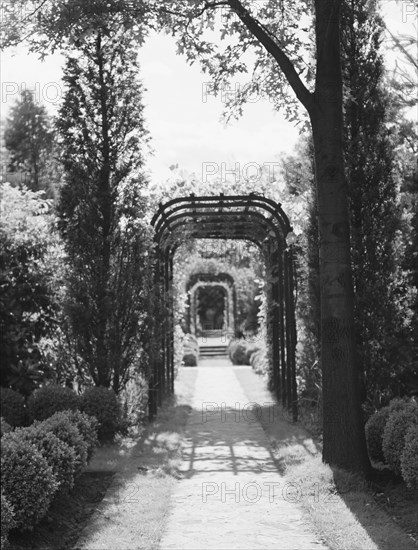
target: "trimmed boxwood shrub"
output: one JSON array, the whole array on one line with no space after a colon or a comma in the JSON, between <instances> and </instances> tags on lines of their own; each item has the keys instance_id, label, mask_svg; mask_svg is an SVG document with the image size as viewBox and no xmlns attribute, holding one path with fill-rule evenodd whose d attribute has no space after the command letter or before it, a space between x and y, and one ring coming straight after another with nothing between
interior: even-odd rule
<instances>
[{"instance_id":1,"label":"trimmed boxwood shrub","mask_svg":"<svg viewBox=\"0 0 418 550\"><path fill-rule=\"evenodd\" d=\"M87 445L87 460L90 460L96 447L98 446L98 422L96 418L80 411L67 411L63 414L66 414L71 422L77 427Z\"/></svg>"},{"instance_id":2,"label":"trimmed boxwood shrub","mask_svg":"<svg viewBox=\"0 0 418 550\"><path fill-rule=\"evenodd\" d=\"M185 334L184 337L183 342L183 346L189 349L190 349L194 350L198 355L199 351L199 344L197 338L192 334Z\"/></svg>"},{"instance_id":3,"label":"trimmed boxwood shrub","mask_svg":"<svg viewBox=\"0 0 418 550\"><path fill-rule=\"evenodd\" d=\"M197 366L198 364L198 357L197 353L193 350L186 347L184 350L183 358L183 362L185 366Z\"/></svg>"},{"instance_id":4,"label":"trimmed boxwood shrub","mask_svg":"<svg viewBox=\"0 0 418 550\"><path fill-rule=\"evenodd\" d=\"M404 449L406 432L413 426L418 427L418 405L414 402L408 402L403 409L391 412L385 426L383 437L383 451L385 459L390 468L397 474L401 475L401 457Z\"/></svg>"},{"instance_id":5,"label":"trimmed boxwood shrub","mask_svg":"<svg viewBox=\"0 0 418 550\"><path fill-rule=\"evenodd\" d=\"M259 350L251 354L250 359L250 363L254 371L258 374L266 374L268 371L268 365L267 350Z\"/></svg>"},{"instance_id":6,"label":"trimmed boxwood shrub","mask_svg":"<svg viewBox=\"0 0 418 550\"><path fill-rule=\"evenodd\" d=\"M367 445L370 458L374 461L385 462L385 459L383 451L383 435L387 420L392 412L402 410L407 405L408 401L398 398L393 399L389 405L379 410L370 417L366 423L365 430Z\"/></svg>"},{"instance_id":7,"label":"trimmed boxwood shrub","mask_svg":"<svg viewBox=\"0 0 418 550\"><path fill-rule=\"evenodd\" d=\"M25 422L25 399L20 393L8 388L4 388L2 387L0 391L0 398L1 416L5 419L7 423L13 427L22 426Z\"/></svg>"},{"instance_id":8,"label":"trimmed boxwood shrub","mask_svg":"<svg viewBox=\"0 0 418 550\"><path fill-rule=\"evenodd\" d=\"M77 462L77 458L75 450L46 428L42 423L24 428L19 428L14 431L11 437L14 440L24 440L34 445L46 460L51 467L60 489L71 489L74 485L74 480Z\"/></svg>"},{"instance_id":9,"label":"trimmed boxwood shrub","mask_svg":"<svg viewBox=\"0 0 418 550\"><path fill-rule=\"evenodd\" d=\"M80 404L81 410L91 416L95 416L98 421L98 435L100 441L109 441L113 439L119 427L121 417L119 404L115 393L110 389L100 386L87 388L80 398Z\"/></svg>"},{"instance_id":10,"label":"trimmed boxwood shrub","mask_svg":"<svg viewBox=\"0 0 418 550\"><path fill-rule=\"evenodd\" d=\"M247 345L245 341L241 340L231 341L228 347L228 354L231 361L234 365L248 365L249 363L247 360Z\"/></svg>"},{"instance_id":11,"label":"trimmed boxwood shrub","mask_svg":"<svg viewBox=\"0 0 418 550\"><path fill-rule=\"evenodd\" d=\"M246 364L250 365L251 363L251 356L255 353L259 351L261 351L259 347L253 344L247 344L246 350L245 353Z\"/></svg>"},{"instance_id":12,"label":"trimmed boxwood shrub","mask_svg":"<svg viewBox=\"0 0 418 550\"><path fill-rule=\"evenodd\" d=\"M79 403L79 399L76 393L69 388L55 384L51 384L37 389L32 393L28 400L28 414L31 421L38 420L45 420L57 412L67 410L74 410L78 409Z\"/></svg>"},{"instance_id":13,"label":"trimmed boxwood shrub","mask_svg":"<svg viewBox=\"0 0 418 550\"><path fill-rule=\"evenodd\" d=\"M65 443L74 449L76 457L75 464L75 476L80 475L87 465L88 445L84 440L79 430L71 421L65 411L56 413L48 419L41 422L37 420L34 424L34 426L40 426L43 430L52 432L54 434Z\"/></svg>"},{"instance_id":14,"label":"trimmed boxwood shrub","mask_svg":"<svg viewBox=\"0 0 418 550\"><path fill-rule=\"evenodd\" d=\"M185 366L197 366L198 362L199 352L199 346L197 338L191 334L185 334L183 341L183 357L182 359Z\"/></svg>"},{"instance_id":15,"label":"trimmed boxwood shrub","mask_svg":"<svg viewBox=\"0 0 418 550\"><path fill-rule=\"evenodd\" d=\"M388 407L384 407L371 416L366 423L365 428L366 437L368 452L371 460L381 462L385 462L382 445L383 443L383 434L390 412Z\"/></svg>"},{"instance_id":16,"label":"trimmed boxwood shrub","mask_svg":"<svg viewBox=\"0 0 418 550\"><path fill-rule=\"evenodd\" d=\"M7 546L7 540L9 531L15 526L14 512L12 506L2 491L1 492L1 548L6 550Z\"/></svg>"},{"instance_id":17,"label":"trimmed boxwood shrub","mask_svg":"<svg viewBox=\"0 0 418 550\"><path fill-rule=\"evenodd\" d=\"M9 432L12 431L12 427L10 425L2 416L0 419L0 436L3 436L4 434Z\"/></svg>"},{"instance_id":18,"label":"trimmed boxwood shrub","mask_svg":"<svg viewBox=\"0 0 418 550\"><path fill-rule=\"evenodd\" d=\"M47 461L32 443L23 439L14 437L14 432L4 435L1 441L1 485L5 496L13 508L16 527L22 529L31 529L44 517L55 494L58 484L51 468Z\"/></svg>"},{"instance_id":19,"label":"trimmed boxwood shrub","mask_svg":"<svg viewBox=\"0 0 418 550\"><path fill-rule=\"evenodd\" d=\"M405 434L405 444L401 456L401 468L402 476L409 488L418 489L418 425L412 425Z\"/></svg>"}]
</instances>

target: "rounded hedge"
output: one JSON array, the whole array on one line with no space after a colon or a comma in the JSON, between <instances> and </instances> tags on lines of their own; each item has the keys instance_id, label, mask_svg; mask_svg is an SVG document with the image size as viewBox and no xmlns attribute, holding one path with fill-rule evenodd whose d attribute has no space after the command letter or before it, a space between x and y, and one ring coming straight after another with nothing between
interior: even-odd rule
<instances>
[{"instance_id":1,"label":"rounded hedge","mask_svg":"<svg viewBox=\"0 0 418 550\"><path fill-rule=\"evenodd\" d=\"M4 434L9 432L12 431L12 428L10 424L2 417L0 419L0 436L3 436Z\"/></svg>"},{"instance_id":2,"label":"rounded hedge","mask_svg":"<svg viewBox=\"0 0 418 550\"><path fill-rule=\"evenodd\" d=\"M6 550L7 546L7 540L9 531L16 525L14 517L14 512L12 506L2 491L1 492L1 548Z\"/></svg>"},{"instance_id":3,"label":"rounded hedge","mask_svg":"<svg viewBox=\"0 0 418 550\"><path fill-rule=\"evenodd\" d=\"M383 438L383 451L385 459L390 468L397 474L401 475L401 457L404 449L406 432L413 426L418 427L418 405L414 402L409 402L400 410L392 411L389 416L384 429Z\"/></svg>"},{"instance_id":4,"label":"rounded hedge","mask_svg":"<svg viewBox=\"0 0 418 550\"><path fill-rule=\"evenodd\" d=\"M43 430L51 432L55 435L62 441L74 449L76 458L75 461L75 476L80 475L87 465L88 445L84 440L82 435L79 430L71 421L65 411L56 413L48 419L41 422L39 421L35 422L33 426L40 426Z\"/></svg>"},{"instance_id":5,"label":"rounded hedge","mask_svg":"<svg viewBox=\"0 0 418 550\"><path fill-rule=\"evenodd\" d=\"M366 423L365 428L366 439L368 451L371 460L381 462L385 461L382 445L383 445L383 434L390 412L389 407L384 407L371 416Z\"/></svg>"},{"instance_id":6,"label":"rounded hedge","mask_svg":"<svg viewBox=\"0 0 418 550\"><path fill-rule=\"evenodd\" d=\"M197 339L194 335L190 334L185 334L183 341L183 346L188 349L189 349L193 350L197 355L199 352L199 344Z\"/></svg>"},{"instance_id":7,"label":"rounded hedge","mask_svg":"<svg viewBox=\"0 0 418 550\"><path fill-rule=\"evenodd\" d=\"M26 413L25 410L25 399L20 393L8 388L4 388L2 387L0 391L0 399L1 415L10 426L15 427L24 425Z\"/></svg>"},{"instance_id":8,"label":"rounded hedge","mask_svg":"<svg viewBox=\"0 0 418 550\"><path fill-rule=\"evenodd\" d=\"M45 420L57 412L67 410L74 410L78 409L79 403L79 399L76 393L69 388L55 384L51 384L37 389L32 393L28 400L28 414L31 421L38 420Z\"/></svg>"},{"instance_id":9,"label":"rounded hedge","mask_svg":"<svg viewBox=\"0 0 418 550\"><path fill-rule=\"evenodd\" d=\"M33 444L46 460L51 468L58 484L59 489L71 489L74 485L74 481L77 462L77 458L75 450L59 438L52 432L47 430L43 423L23 428L19 428L14 431L11 439L17 440L21 439Z\"/></svg>"},{"instance_id":10,"label":"rounded hedge","mask_svg":"<svg viewBox=\"0 0 418 550\"><path fill-rule=\"evenodd\" d=\"M383 451L383 435L386 423L391 413L404 409L408 405L408 401L404 399L394 398L388 406L384 407L373 414L366 423L365 430L367 446L370 458L374 461L381 462L385 462L385 459Z\"/></svg>"},{"instance_id":11,"label":"rounded hedge","mask_svg":"<svg viewBox=\"0 0 418 550\"><path fill-rule=\"evenodd\" d=\"M73 423L78 429L87 445L87 460L89 461L91 458L95 449L99 445L98 436L98 422L96 418L80 411L65 411L65 413L68 417L71 423Z\"/></svg>"},{"instance_id":12,"label":"rounded hedge","mask_svg":"<svg viewBox=\"0 0 418 550\"><path fill-rule=\"evenodd\" d=\"M198 362L198 356L196 352L194 350L185 348L183 356L183 362L185 366L197 366Z\"/></svg>"},{"instance_id":13,"label":"rounded hedge","mask_svg":"<svg viewBox=\"0 0 418 550\"><path fill-rule=\"evenodd\" d=\"M14 432L4 435L1 441L1 485L5 496L13 508L16 527L24 530L31 529L44 517L55 494L58 484L51 468L47 461L32 443L20 438L14 438Z\"/></svg>"},{"instance_id":14,"label":"rounded hedge","mask_svg":"<svg viewBox=\"0 0 418 550\"><path fill-rule=\"evenodd\" d=\"M258 374L265 374L268 370L268 361L267 354L265 350L259 350L252 353L250 357L250 363L254 371Z\"/></svg>"},{"instance_id":15,"label":"rounded hedge","mask_svg":"<svg viewBox=\"0 0 418 550\"><path fill-rule=\"evenodd\" d=\"M80 398L80 407L82 411L91 416L94 416L98 421L98 432L99 440L104 441L108 441L113 439L119 427L121 417L119 404L115 393L111 389L100 386L87 388Z\"/></svg>"},{"instance_id":16,"label":"rounded hedge","mask_svg":"<svg viewBox=\"0 0 418 550\"><path fill-rule=\"evenodd\" d=\"M402 476L408 487L414 489L418 489L418 425L411 425L405 435L405 442L401 457L401 470Z\"/></svg>"},{"instance_id":17,"label":"rounded hedge","mask_svg":"<svg viewBox=\"0 0 418 550\"><path fill-rule=\"evenodd\" d=\"M246 348L245 355L246 364L251 365L251 359L252 355L260 351L261 351L259 347L253 344L248 344Z\"/></svg>"},{"instance_id":18,"label":"rounded hedge","mask_svg":"<svg viewBox=\"0 0 418 550\"><path fill-rule=\"evenodd\" d=\"M237 340L239 341L231 341L228 347L228 354L231 361L235 365L245 365L249 364L247 360L247 345L245 341Z\"/></svg>"}]
</instances>

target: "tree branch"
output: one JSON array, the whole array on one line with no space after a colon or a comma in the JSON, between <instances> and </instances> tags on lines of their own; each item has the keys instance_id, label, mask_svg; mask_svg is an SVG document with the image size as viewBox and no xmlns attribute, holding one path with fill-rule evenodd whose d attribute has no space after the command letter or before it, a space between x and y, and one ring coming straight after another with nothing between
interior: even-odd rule
<instances>
[{"instance_id":1,"label":"tree branch","mask_svg":"<svg viewBox=\"0 0 418 550\"><path fill-rule=\"evenodd\" d=\"M237 15L247 28L259 41L277 62L279 66L296 96L308 112L313 108L314 102L314 96L304 85L293 64L283 50L273 39L258 21L251 15L247 9L242 6L240 0L228 0L229 6Z\"/></svg>"}]
</instances>

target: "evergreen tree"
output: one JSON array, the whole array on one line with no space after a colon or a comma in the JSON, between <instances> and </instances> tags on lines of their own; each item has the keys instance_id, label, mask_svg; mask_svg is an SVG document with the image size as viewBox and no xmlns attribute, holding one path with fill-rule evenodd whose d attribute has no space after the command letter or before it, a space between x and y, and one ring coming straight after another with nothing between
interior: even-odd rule
<instances>
[{"instance_id":1,"label":"evergreen tree","mask_svg":"<svg viewBox=\"0 0 418 550\"><path fill-rule=\"evenodd\" d=\"M68 57L64 72L65 95L58 122L61 138L62 156L65 178L58 209L60 218L59 226L66 245L71 274L68 284L68 313L77 343L78 353L85 363L96 385L111 386L117 392L129 378L130 369L139 364L143 348L146 315L151 275L146 259L150 248L150 230L144 220L145 201L141 193L146 181L143 172L143 148L147 141L147 133L144 128L142 88L138 80L137 52L132 46L132 38L127 32L115 28L93 32L81 42L76 43L76 51Z\"/></svg>"},{"instance_id":2,"label":"evergreen tree","mask_svg":"<svg viewBox=\"0 0 418 550\"><path fill-rule=\"evenodd\" d=\"M51 181L54 177L53 168L54 134L50 118L44 106L36 102L33 94L29 90L24 90L20 97L12 108L9 116L6 121L4 132L5 146L9 153L9 160L8 171L19 174L19 182L24 184L33 191L45 190L49 198L53 197L57 182Z\"/></svg>"},{"instance_id":3,"label":"evergreen tree","mask_svg":"<svg viewBox=\"0 0 418 550\"><path fill-rule=\"evenodd\" d=\"M382 398L389 398L399 391L397 379L405 366L405 358L402 353L405 342L405 329L402 318L402 274L399 268L400 260L396 253L399 245L400 213L397 200L398 188L394 147L387 122L391 97L385 86L384 65L381 50L383 23L377 12L377 2L350 0L343 8L343 68L345 91L344 105L345 135L345 157L349 190L352 259L355 293L355 325L360 378L362 389L362 399L377 406Z\"/></svg>"}]
</instances>

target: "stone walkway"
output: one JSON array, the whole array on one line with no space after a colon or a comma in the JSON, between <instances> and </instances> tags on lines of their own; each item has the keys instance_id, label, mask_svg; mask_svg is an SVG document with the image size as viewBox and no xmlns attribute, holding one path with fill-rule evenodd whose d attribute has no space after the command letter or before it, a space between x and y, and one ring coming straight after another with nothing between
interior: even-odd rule
<instances>
[{"instance_id":1,"label":"stone walkway","mask_svg":"<svg viewBox=\"0 0 418 550\"><path fill-rule=\"evenodd\" d=\"M172 498L172 509L161 544L161 550L269 550L327 550L304 521L300 510L292 501L282 477L277 470L267 437L258 421L235 374L237 367L232 367L227 360L208 360L199 366L191 413L186 432L187 441L184 448L181 472L184 477L178 484Z\"/></svg>"}]
</instances>

